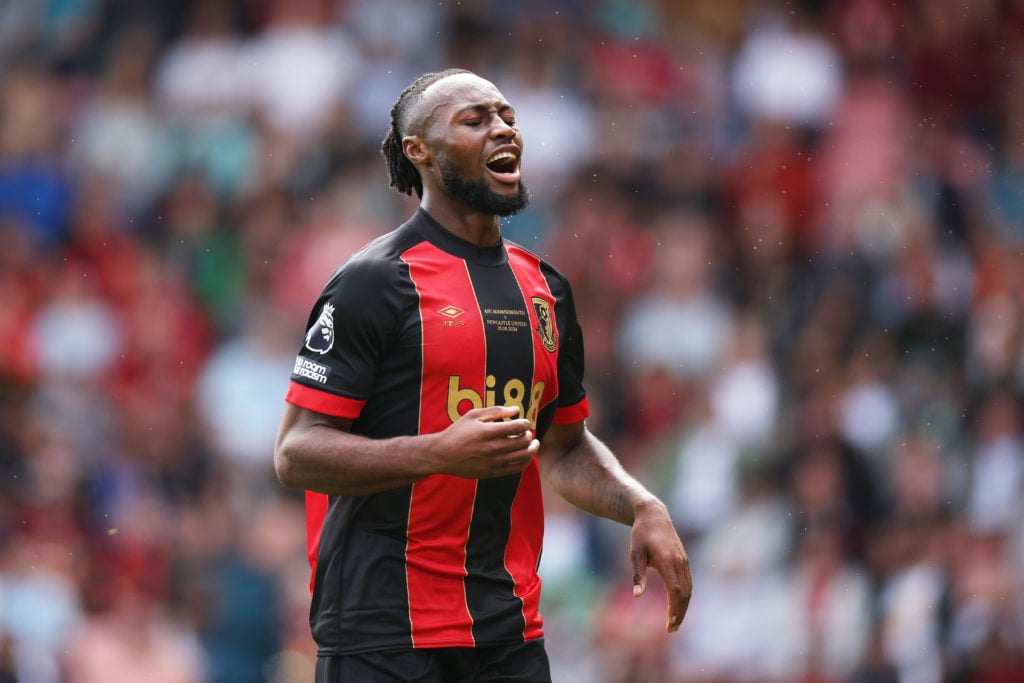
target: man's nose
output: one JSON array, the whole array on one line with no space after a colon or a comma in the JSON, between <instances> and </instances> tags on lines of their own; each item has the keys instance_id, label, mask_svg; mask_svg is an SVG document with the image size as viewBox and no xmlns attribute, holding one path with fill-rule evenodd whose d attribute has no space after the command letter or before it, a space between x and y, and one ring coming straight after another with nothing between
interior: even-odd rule
<instances>
[{"instance_id":1,"label":"man's nose","mask_svg":"<svg viewBox=\"0 0 1024 683\"><path fill-rule=\"evenodd\" d=\"M493 137L511 139L515 137L517 130L515 126L511 125L499 117L497 122L492 126L492 130L491 132Z\"/></svg>"}]
</instances>

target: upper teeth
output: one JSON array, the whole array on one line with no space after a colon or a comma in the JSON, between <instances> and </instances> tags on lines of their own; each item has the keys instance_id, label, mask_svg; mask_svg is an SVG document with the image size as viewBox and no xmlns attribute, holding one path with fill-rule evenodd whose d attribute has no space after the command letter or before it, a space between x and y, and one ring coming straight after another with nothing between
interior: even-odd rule
<instances>
[{"instance_id":1,"label":"upper teeth","mask_svg":"<svg viewBox=\"0 0 1024 683\"><path fill-rule=\"evenodd\" d=\"M509 151L502 151L494 154L488 158L487 163L492 163L496 161L505 159L509 159L516 160L516 155Z\"/></svg>"}]
</instances>

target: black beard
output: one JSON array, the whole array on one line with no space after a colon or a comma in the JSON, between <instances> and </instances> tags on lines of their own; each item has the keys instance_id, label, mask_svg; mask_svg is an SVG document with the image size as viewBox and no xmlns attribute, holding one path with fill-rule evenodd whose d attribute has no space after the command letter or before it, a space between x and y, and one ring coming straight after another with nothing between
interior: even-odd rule
<instances>
[{"instance_id":1,"label":"black beard","mask_svg":"<svg viewBox=\"0 0 1024 683\"><path fill-rule=\"evenodd\" d=\"M439 156L437 160L444 186L452 197L463 202L471 208L482 213L505 217L514 215L529 205L530 195L524 184L520 180L517 194L509 197L500 195L492 191L483 178L473 181L465 178L454 163L445 158Z\"/></svg>"}]
</instances>

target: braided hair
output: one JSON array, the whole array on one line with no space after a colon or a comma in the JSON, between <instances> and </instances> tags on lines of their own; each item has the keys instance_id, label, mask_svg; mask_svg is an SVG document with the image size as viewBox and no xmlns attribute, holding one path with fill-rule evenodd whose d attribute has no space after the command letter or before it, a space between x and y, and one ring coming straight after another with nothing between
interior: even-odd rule
<instances>
[{"instance_id":1,"label":"braided hair","mask_svg":"<svg viewBox=\"0 0 1024 683\"><path fill-rule=\"evenodd\" d=\"M443 71L426 73L404 89L392 107L390 125L381 144L381 151L390 180L389 186L404 194L411 195L414 189L418 197L422 197L422 180L414 164L405 156L402 146L402 137L410 132L413 125L420 125L421 121L412 122L408 120L411 112L415 110L415 105L422 97L424 91L431 85L451 75L470 72L464 69L451 68Z\"/></svg>"}]
</instances>

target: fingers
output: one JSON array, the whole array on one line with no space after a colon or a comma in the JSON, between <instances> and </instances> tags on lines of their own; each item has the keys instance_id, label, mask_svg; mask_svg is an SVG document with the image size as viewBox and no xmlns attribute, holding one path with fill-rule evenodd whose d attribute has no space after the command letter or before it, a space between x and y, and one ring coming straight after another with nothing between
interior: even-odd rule
<instances>
[{"instance_id":1,"label":"fingers","mask_svg":"<svg viewBox=\"0 0 1024 683\"><path fill-rule=\"evenodd\" d=\"M493 436L510 438L523 436L528 437L528 440L533 438L530 422L524 419L518 419L505 422L499 422L488 426Z\"/></svg>"},{"instance_id":2,"label":"fingers","mask_svg":"<svg viewBox=\"0 0 1024 683\"><path fill-rule=\"evenodd\" d=\"M690 595L681 598L678 606L670 603L669 617L666 629L669 633L677 631L682 623L688 609L690 601Z\"/></svg>"},{"instance_id":3,"label":"fingers","mask_svg":"<svg viewBox=\"0 0 1024 683\"><path fill-rule=\"evenodd\" d=\"M470 417L483 422L493 422L501 420L507 420L513 417L519 417L520 413L520 408L513 406L496 406L481 408L475 408L466 413L466 417ZM516 421L529 421L523 420L513 420Z\"/></svg>"},{"instance_id":4,"label":"fingers","mask_svg":"<svg viewBox=\"0 0 1024 683\"><path fill-rule=\"evenodd\" d=\"M496 464L510 471L520 471L529 465L539 450L540 443L528 430L526 434L508 437L508 450L496 459Z\"/></svg>"},{"instance_id":5,"label":"fingers","mask_svg":"<svg viewBox=\"0 0 1024 683\"><path fill-rule=\"evenodd\" d=\"M647 584L647 577L646 573L648 561L645 553L639 550L632 550L630 556L632 567L633 594L636 598L642 595L646 592Z\"/></svg>"},{"instance_id":6,"label":"fingers","mask_svg":"<svg viewBox=\"0 0 1024 683\"><path fill-rule=\"evenodd\" d=\"M692 580L689 568L688 561L684 558L682 562L673 562L667 568L656 563L656 568L661 576L668 595L668 619L665 630L670 633L677 631L682 623L688 610L692 592ZM630 554L632 569L633 595L640 598L647 590L647 569L651 560L643 550L633 550Z\"/></svg>"},{"instance_id":7,"label":"fingers","mask_svg":"<svg viewBox=\"0 0 1024 683\"><path fill-rule=\"evenodd\" d=\"M688 609L690 601L690 594L683 595L682 593L670 593L669 598L669 608L668 621L666 625L666 631L670 633L677 631L682 623Z\"/></svg>"},{"instance_id":8,"label":"fingers","mask_svg":"<svg viewBox=\"0 0 1024 683\"><path fill-rule=\"evenodd\" d=\"M538 453L541 444L535 437L530 427L528 420L513 420L508 422L501 422L488 425L489 431L489 446L493 471L487 476L501 476L520 472L528 466Z\"/></svg>"},{"instance_id":9,"label":"fingers","mask_svg":"<svg viewBox=\"0 0 1024 683\"><path fill-rule=\"evenodd\" d=\"M667 632L674 632L678 630L688 610L692 592L692 580L687 563L677 568L677 572L664 577L666 586L668 590L669 612L666 628Z\"/></svg>"},{"instance_id":10,"label":"fingers","mask_svg":"<svg viewBox=\"0 0 1024 683\"><path fill-rule=\"evenodd\" d=\"M463 419L473 419L479 422L486 423L493 436L518 436L528 434L532 424L528 419L519 417L520 411L518 407L512 406L493 406L485 408L474 409L466 413Z\"/></svg>"}]
</instances>

